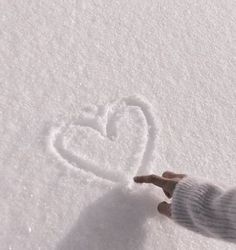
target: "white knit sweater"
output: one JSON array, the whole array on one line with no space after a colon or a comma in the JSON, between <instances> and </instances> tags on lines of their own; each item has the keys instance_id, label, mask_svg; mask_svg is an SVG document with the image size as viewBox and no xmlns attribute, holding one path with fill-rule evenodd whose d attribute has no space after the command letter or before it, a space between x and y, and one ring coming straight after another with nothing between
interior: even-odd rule
<instances>
[{"instance_id":1,"label":"white knit sweater","mask_svg":"<svg viewBox=\"0 0 236 250\"><path fill-rule=\"evenodd\" d=\"M236 243L236 187L226 190L201 179L192 178L187 176L178 183L175 189L172 199L171 212L173 220L184 227L209 237L217 238Z\"/></svg>"}]
</instances>

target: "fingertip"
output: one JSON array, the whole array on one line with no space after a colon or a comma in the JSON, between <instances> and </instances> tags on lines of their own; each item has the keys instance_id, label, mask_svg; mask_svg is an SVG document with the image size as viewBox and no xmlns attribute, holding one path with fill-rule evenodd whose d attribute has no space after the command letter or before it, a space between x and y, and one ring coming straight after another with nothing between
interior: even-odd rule
<instances>
[{"instance_id":1,"label":"fingertip","mask_svg":"<svg viewBox=\"0 0 236 250\"><path fill-rule=\"evenodd\" d=\"M157 210L161 213L163 213L163 209L165 209L167 204L168 203L164 201L160 203L159 203L157 207Z\"/></svg>"},{"instance_id":2,"label":"fingertip","mask_svg":"<svg viewBox=\"0 0 236 250\"><path fill-rule=\"evenodd\" d=\"M164 201L165 202L161 202L157 207L157 211L158 209L159 213L168 217L171 217L171 211L170 206L172 205L168 203Z\"/></svg>"},{"instance_id":3,"label":"fingertip","mask_svg":"<svg viewBox=\"0 0 236 250\"><path fill-rule=\"evenodd\" d=\"M140 183L140 180L139 176L136 176L132 179L135 181L133 182Z\"/></svg>"}]
</instances>

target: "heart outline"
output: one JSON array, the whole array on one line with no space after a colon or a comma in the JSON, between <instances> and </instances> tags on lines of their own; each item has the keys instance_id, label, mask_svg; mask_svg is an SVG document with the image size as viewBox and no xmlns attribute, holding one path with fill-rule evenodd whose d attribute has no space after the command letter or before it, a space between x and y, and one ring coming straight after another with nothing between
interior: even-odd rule
<instances>
[{"instance_id":1,"label":"heart outline","mask_svg":"<svg viewBox=\"0 0 236 250\"><path fill-rule=\"evenodd\" d=\"M125 97L120 100L109 105L100 106L103 116L103 121L99 121L96 128L91 121L87 120L80 120L69 124L63 123L61 126L52 128L50 135L50 141L49 145L51 150L57 157L60 160L69 167L74 169L77 168L84 171L92 173L96 176L109 181L116 182L126 182L127 178L122 174L117 173L114 176L114 171L107 170L105 171L97 165L90 160L86 160L73 153L65 148L63 144L63 136L66 131L69 127L74 125L79 126L89 127L95 129L102 135L113 141L116 134L116 130L111 126L107 126L116 122L112 120L114 115L117 115L117 111L112 113L112 115L109 115L109 110L111 110L109 107L115 108L121 110L126 107L136 107L140 109L144 115L148 130L147 131L147 140L146 144L144 148L144 152L140 161L140 166L136 167L137 171L136 175L144 174L145 173L150 172L152 163L155 161L155 153L154 155L157 139L162 128L161 122L153 115L152 108L150 104L140 96L132 96L130 97Z\"/></svg>"}]
</instances>

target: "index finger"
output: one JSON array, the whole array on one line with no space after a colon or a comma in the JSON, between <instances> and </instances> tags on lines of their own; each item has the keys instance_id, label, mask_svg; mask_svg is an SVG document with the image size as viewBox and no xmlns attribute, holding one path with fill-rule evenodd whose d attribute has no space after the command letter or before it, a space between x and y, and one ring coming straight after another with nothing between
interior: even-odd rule
<instances>
[{"instance_id":1,"label":"index finger","mask_svg":"<svg viewBox=\"0 0 236 250\"><path fill-rule=\"evenodd\" d=\"M167 178L158 176L156 175L148 175L144 176L138 176L134 177L134 181L137 183L150 183L162 188L164 188L169 180Z\"/></svg>"}]
</instances>

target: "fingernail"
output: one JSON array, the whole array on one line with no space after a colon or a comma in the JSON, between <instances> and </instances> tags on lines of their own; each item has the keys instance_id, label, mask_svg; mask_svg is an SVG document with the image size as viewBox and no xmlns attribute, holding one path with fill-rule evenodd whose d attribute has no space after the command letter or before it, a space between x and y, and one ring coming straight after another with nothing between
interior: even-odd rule
<instances>
[{"instance_id":1,"label":"fingernail","mask_svg":"<svg viewBox=\"0 0 236 250\"><path fill-rule=\"evenodd\" d=\"M138 177L137 176L132 179L136 182L138 181Z\"/></svg>"},{"instance_id":2,"label":"fingernail","mask_svg":"<svg viewBox=\"0 0 236 250\"><path fill-rule=\"evenodd\" d=\"M158 206L157 208L160 213L166 216L171 217L170 210L170 204L169 204L166 202L161 202Z\"/></svg>"},{"instance_id":3,"label":"fingernail","mask_svg":"<svg viewBox=\"0 0 236 250\"><path fill-rule=\"evenodd\" d=\"M163 210L165 210L167 205L167 202L162 202L157 206L159 207L157 207L159 212L162 213L163 213Z\"/></svg>"},{"instance_id":4,"label":"fingernail","mask_svg":"<svg viewBox=\"0 0 236 250\"><path fill-rule=\"evenodd\" d=\"M133 178L136 183L142 183L142 181L140 177L138 176L137 176Z\"/></svg>"}]
</instances>

